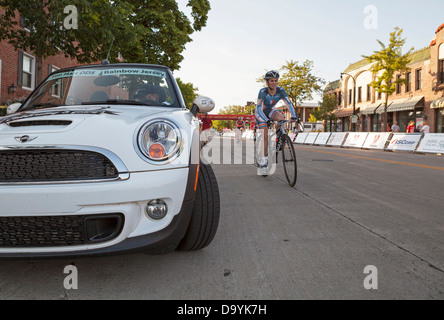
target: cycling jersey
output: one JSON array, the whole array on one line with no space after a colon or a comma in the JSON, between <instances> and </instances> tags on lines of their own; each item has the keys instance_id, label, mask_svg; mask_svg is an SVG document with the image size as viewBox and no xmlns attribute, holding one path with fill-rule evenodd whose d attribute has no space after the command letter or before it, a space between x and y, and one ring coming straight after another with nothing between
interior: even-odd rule
<instances>
[{"instance_id":1,"label":"cycling jersey","mask_svg":"<svg viewBox=\"0 0 444 320\"><path fill-rule=\"evenodd\" d=\"M271 119L273 114L278 111L275 106L282 99L287 108L291 113L291 117L296 117L295 111L291 103L288 98L286 91L281 87L276 87L276 93L273 95L270 94L267 87L263 88L259 91L257 106L255 112L255 116L258 122L258 126L264 126L269 119Z\"/></svg>"},{"instance_id":2,"label":"cycling jersey","mask_svg":"<svg viewBox=\"0 0 444 320\"><path fill-rule=\"evenodd\" d=\"M237 130L238 129L242 129L244 124L244 121L242 120L238 120L236 123Z\"/></svg>"}]
</instances>

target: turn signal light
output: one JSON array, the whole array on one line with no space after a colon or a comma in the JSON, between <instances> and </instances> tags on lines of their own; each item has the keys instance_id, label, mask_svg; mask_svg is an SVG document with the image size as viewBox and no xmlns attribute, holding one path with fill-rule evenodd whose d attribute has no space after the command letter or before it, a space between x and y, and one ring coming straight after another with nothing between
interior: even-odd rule
<instances>
[{"instance_id":1,"label":"turn signal light","mask_svg":"<svg viewBox=\"0 0 444 320\"><path fill-rule=\"evenodd\" d=\"M149 148L149 154L151 158L156 159L160 159L164 157L165 153L165 149L163 145L159 143L153 143Z\"/></svg>"}]
</instances>

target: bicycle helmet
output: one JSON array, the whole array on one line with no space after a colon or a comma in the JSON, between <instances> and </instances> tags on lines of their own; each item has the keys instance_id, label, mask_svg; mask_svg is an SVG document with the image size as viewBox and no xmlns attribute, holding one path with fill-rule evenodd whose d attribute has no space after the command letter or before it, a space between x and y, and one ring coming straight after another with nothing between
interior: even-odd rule
<instances>
[{"instance_id":1,"label":"bicycle helmet","mask_svg":"<svg viewBox=\"0 0 444 320\"><path fill-rule=\"evenodd\" d=\"M238 120L242 120L244 118L240 117L239 116Z\"/></svg>"},{"instance_id":2,"label":"bicycle helmet","mask_svg":"<svg viewBox=\"0 0 444 320\"><path fill-rule=\"evenodd\" d=\"M278 78L280 77L279 72L275 70L270 70L272 71L268 71L265 75L265 80L267 80L271 78Z\"/></svg>"}]
</instances>

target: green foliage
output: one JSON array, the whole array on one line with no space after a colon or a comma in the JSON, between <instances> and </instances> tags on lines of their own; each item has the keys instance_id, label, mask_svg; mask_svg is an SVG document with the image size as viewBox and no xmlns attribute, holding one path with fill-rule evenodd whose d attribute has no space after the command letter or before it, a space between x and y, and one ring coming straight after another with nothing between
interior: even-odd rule
<instances>
[{"instance_id":1,"label":"green foliage","mask_svg":"<svg viewBox=\"0 0 444 320\"><path fill-rule=\"evenodd\" d=\"M66 57L76 58L80 64L102 61L106 56L113 40L114 42L109 61L115 62L119 52L127 62L149 63L166 65L173 70L178 69L183 57L181 53L185 48L186 43L191 41L190 35L195 31L199 31L206 25L207 15L210 9L209 0L189 0L188 5L192 10L191 14L193 22L179 9L176 0L118 0L114 1L104 0L30 0L26 1L6 0L0 0L0 6L3 10L0 14L0 40L8 40L15 48L33 52L40 59L55 55L62 51ZM64 8L69 5L75 5L78 11L78 29L67 29L62 26L68 14L64 13ZM18 28L18 23L14 20L18 11L20 16L24 20L29 31Z\"/></svg>"},{"instance_id":2,"label":"green foliage","mask_svg":"<svg viewBox=\"0 0 444 320\"><path fill-rule=\"evenodd\" d=\"M295 107L299 105L304 101L308 100L312 100L314 93L321 91L326 81L312 74L313 62L309 60L305 60L301 65L296 61L291 60L286 62L287 63L280 68L283 72L279 81L279 85L285 89L288 95L290 101L293 105Z\"/></svg>"},{"instance_id":3,"label":"green foliage","mask_svg":"<svg viewBox=\"0 0 444 320\"><path fill-rule=\"evenodd\" d=\"M322 101L318 103L321 106L317 109L311 111L311 113L316 119L323 120L334 120L336 119L336 115L331 112L335 110L335 109L338 103L337 99L334 94L325 94Z\"/></svg>"},{"instance_id":4,"label":"green foliage","mask_svg":"<svg viewBox=\"0 0 444 320\"><path fill-rule=\"evenodd\" d=\"M176 78L177 83L180 89L186 103L187 107L191 109L193 101L198 95L198 88L194 87L192 83L184 83L180 78Z\"/></svg>"},{"instance_id":5,"label":"green foliage","mask_svg":"<svg viewBox=\"0 0 444 320\"><path fill-rule=\"evenodd\" d=\"M233 106L224 107L222 110L220 110L219 114L228 115L250 115L254 114L254 110L255 106L254 105L246 106L233 105ZM213 126L216 130L220 130L224 128L234 129L235 125L235 121L229 120L217 120L213 122Z\"/></svg>"},{"instance_id":6,"label":"green foliage","mask_svg":"<svg viewBox=\"0 0 444 320\"><path fill-rule=\"evenodd\" d=\"M370 69L376 76L376 79L369 84L378 92L386 94L384 116L382 129L387 127L387 109L388 97L395 92L397 84L406 84L406 78L394 79L394 75L399 72L403 76L409 69L407 66L410 62L409 56L414 49L413 47L405 54L402 53L402 48L407 40L401 37L403 30L395 27L393 32L390 35L389 43L387 46L379 40L376 40L382 48L378 51L374 51L373 55L367 56L363 55L363 57L367 59L369 63L374 63Z\"/></svg>"},{"instance_id":7,"label":"green foliage","mask_svg":"<svg viewBox=\"0 0 444 320\"><path fill-rule=\"evenodd\" d=\"M185 48L185 45L192 40L190 36L194 31L199 31L206 25L207 19L207 15L210 9L210 5L208 0L189 0L187 6L191 7L191 15L194 20L193 24L184 13L179 10L176 0L127 0L135 9L129 21L138 28L133 31L137 36L137 41L131 43L127 42L125 47L118 48L126 60L133 62L159 64L168 66L173 70L177 70L183 58L181 54Z\"/></svg>"}]
</instances>

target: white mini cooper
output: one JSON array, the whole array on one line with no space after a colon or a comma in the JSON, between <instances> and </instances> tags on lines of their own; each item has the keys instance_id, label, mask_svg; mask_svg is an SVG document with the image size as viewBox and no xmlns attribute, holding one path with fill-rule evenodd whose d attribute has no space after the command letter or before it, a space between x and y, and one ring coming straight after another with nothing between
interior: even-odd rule
<instances>
[{"instance_id":1,"label":"white mini cooper","mask_svg":"<svg viewBox=\"0 0 444 320\"><path fill-rule=\"evenodd\" d=\"M165 253L177 250L196 250L206 247L213 240L218 226L220 209L219 193L216 178L210 166L200 162L199 123L196 112L210 112L214 107L214 100L201 96L194 101L192 110L187 109L178 86L170 70L165 66L138 64L102 64L63 69L51 74L30 94L23 104L10 105L7 116L0 119L0 257L25 257L70 256L143 250L150 253Z\"/></svg>"}]
</instances>

